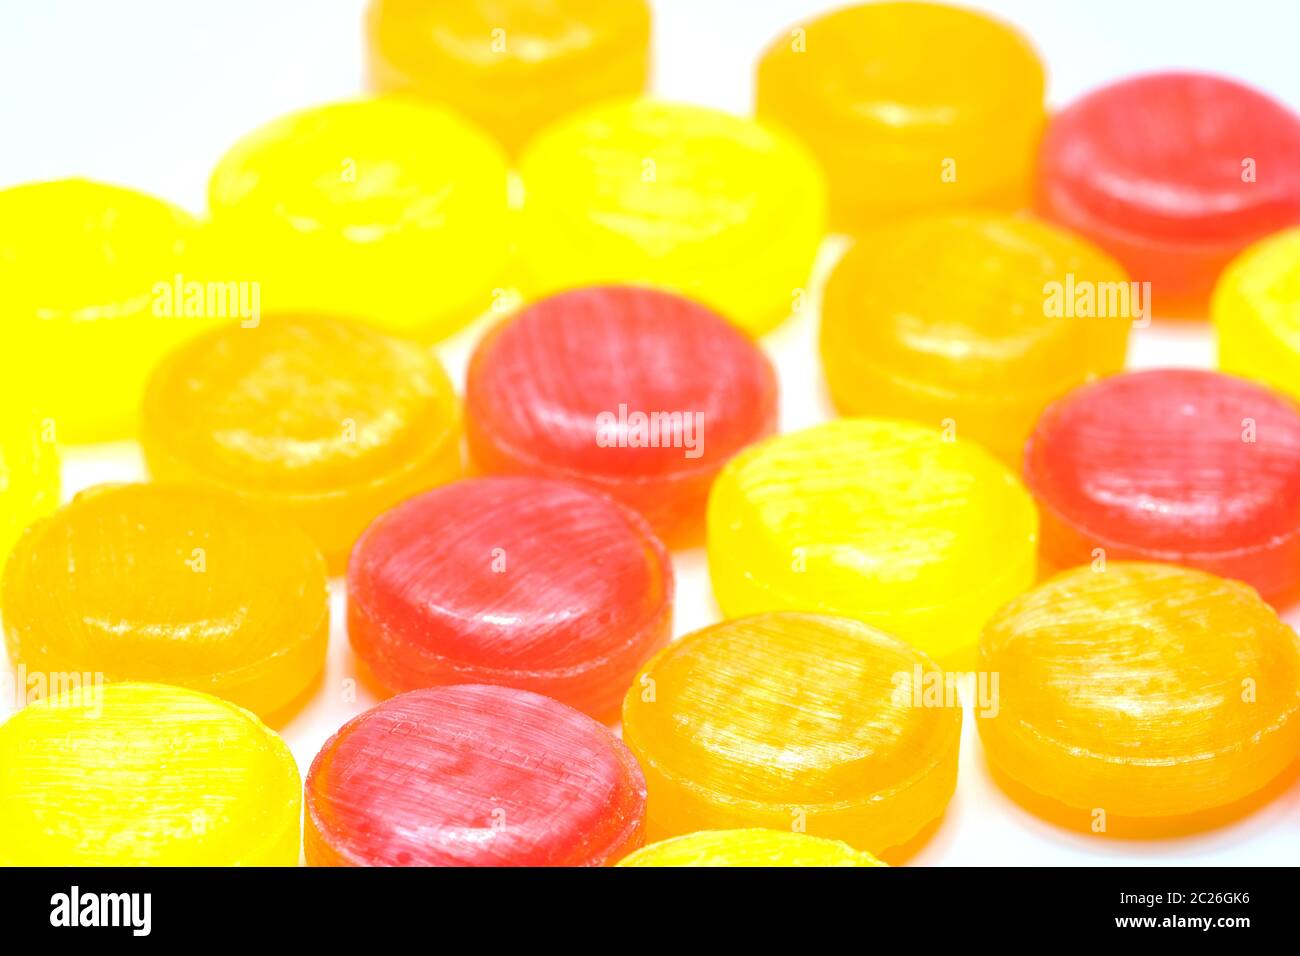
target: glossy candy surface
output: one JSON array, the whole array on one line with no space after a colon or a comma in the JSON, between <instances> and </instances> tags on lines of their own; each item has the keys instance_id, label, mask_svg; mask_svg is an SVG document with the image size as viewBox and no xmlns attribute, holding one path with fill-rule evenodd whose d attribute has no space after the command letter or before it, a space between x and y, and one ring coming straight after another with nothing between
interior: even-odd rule
<instances>
[{"instance_id":1,"label":"glossy candy surface","mask_svg":"<svg viewBox=\"0 0 1300 956\"><path fill-rule=\"evenodd\" d=\"M506 159L498 147L464 120L438 107L392 98L333 103L286 115L249 134L226 153L210 178L209 199L225 270L234 279L258 282L262 312L303 311L352 316L397 332L431 339L444 336L493 305L494 290L502 281L510 246Z\"/></svg>"},{"instance_id":2,"label":"glossy candy surface","mask_svg":"<svg viewBox=\"0 0 1300 956\"><path fill-rule=\"evenodd\" d=\"M60 475L59 458L53 441L47 439L42 421L12 405L0 415L0 573L13 545L31 522L58 507L60 492Z\"/></svg>"},{"instance_id":3,"label":"glossy candy surface","mask_svg":"<svg viewBox=\"0 0 1300 956\"><path fill-rule=\"evenodd\" d=\"M971 441L947 441L938 430L895 420L844 419L768 440L739 454L718 477L708 507L708 557L714 592L725 615L734 616L772 610L805 610L859 618L910 642L948 665L968 662L983 624L1001 604L1033 583L1038 519L1031 499L1012 473Z\"/></svg>"},{"instance_id":4,"label":"glossy candy surface","mask_svg":"<svg viewBox=\"0 0 1300 956\"><path fill-rule=\"evenodd\" d=\"M671 637L673 573L666 551L639 516L604 496L570 484L535 478L476 478L449 484L410 500L379 517L356 544L348 572L348 631L353 647L384 685L398 691L443 684L492 683L528 689L558 699L598 718L615 718L624 693L642 663Z\"/></svg>"},{"instance_id":5,"label":"glossy candy surface","mask_svg":"<svg viewBox=\"0 0 1300 956\"><path fill-rule=\"evenodd\" d=\"M16 546L3 576L4 627L10 658L33 673L102 673L106 680L157 681L189 687L226 698L264 715L276 712L304 692L323 667L328 628L328 610L324 561L310 540L293 526L217 489L165 484L105 485L82 493L53 515L35 524Z\"/></svg>"},{"instance_id":6,"label":"glossy candy surface","mask_svg":"<svg viewBox=\"0 0 1300 956\"><path fill-rule=\"evenodd\" d=\"M648 867L871 867L885 865L869 853L857 850L842 842L814 837L803 833L765 829L748 829L702 831L668 839L642 848L621 860L617 866Z\"/></svg>"},{"instance_id":7,"label":"glossy candy surface","mask_svg":"<svg viewBox=\"0 0 1300 956\"><path fill-rule=\"evenodd\" d=\"M409 692L385 702L346 724L320 751L307 778L305 840L307 862L312 865L563 866L611 864L642 844L645 797L644 777L625 746L604 726L567 706L528 691L485 685L457 685Z\"/></svg>"},{"instance_id":8,"label":"glossy candy surface","mask_svg":"<svg viewBox=\"0 0 1300 956\"><path fill-rule=\"evenodd\" d=\"M642 99L602 104L542 131L519 161L526 193L522 224L521 251L525 287L532 297L577 286L606 283L635 283L675 290L705 303L747 332L765 332L783 320L802 301L813 259L824 232L825 200L821 173L805 150L789 136L752 120L697 106Z\"/></svg>"},{"instance_id":9,"label":"glossy candy surface","mask_svg":"<svg viewBox=\"0 0 1300 956\"><path fill-rule=\"evenodd\" d=\"M1300 227L1268 237L1248 249L1225 270L1215 290L1211 309L1217 335L1219 364L1225 371L1259 380L1300 399Z\"/></svg>"},{"instance_id":10,"label":"glossy candy surface","mask_svg":"<svg viewBox=\"0 0 1300 956\"><path fill-rule=\"evenodd\" d=\"M0 866L294 866L299 861L301 782L292 756L284 741L246 710L208 695L162 684L118 683L96 687L89 684L26 706L0 728Z\"/></svg>"},{"instance_id":11,"label":"glossy candy surface","mask_svg":"<svg viewBox=\"0 0 1300 956\"><path fill-rule=\"evenodd\" d=\"M33 407L52 423L57 442L83 442L121 439L134 435L142 388L153 365L170 349L212 324L205 314L189 315L175 299L176 280L199 282L206 278L199 225L185 212L167 203L135 191L84 180L58 180L0 190L0 288L3 292L3 314L0 318L0 395L6 407Z\"/></svg>"},{"instance_id":12,"label":"glossy candy surface","mask_svg":"<svg viewBox=\"0 0 1300 956\"><path fill-rule=\"evenodd\" d=\"M832 224L839 231L855 231L900 214L941 206L1017 207L1028 202L1034 153L1044 120L1044 72L1035 52L1019 31L979 13L936 4L912 3L872 3L839 9L785 32L772 43L758 64L757 115L795 131L821 161L830 183Z\"/></svg>"},{"instance_id":13,"label":"glossy candy surface","mask_svg":"<svg viewBox=\"0 0 1300 956\"><path fill-rule=\"evenodd\" d=\"M1000 705L996 715L977 722L991 761L1013 780L1070 807L1127 817L1175 817L1230 803L1259 789L1292 762L1300 745L1300 640L1249 587L1198 571L1168 565L1112 562L1101 573L1086 567L1065 572L1010 603L990 623L981 640L980 668L1000 674Z\"/></svg>"},{"instance_id":14,"label":"glossy candy surface","mask_svg":"<svg viewBox=\"0 0 1300 956\"><path fill-rule=\"evenodd\" d=\"M1112 314L1108 298L1082 298L1107 283L1128 284L1121 268L1097 249L1059 230L1026 217L981 213L939 213L906 220L867 232L837 266L825 292L822 309L821 348L823 366L836 406L844 414L894 416L916 420L937 428L951 421L957 434L977 441L1018 469L1025 441L1044 405L1074 385L1123 367L1130 325L1138 318L1131 298Z\"/></svg>"},{"instance_id":15,"label":"glossy candy surface","mask_svg":"<svg viewBox=\"0 0 1300 956\"><path fill-rule=\"evenodd\" d=\"M1211 288L1225 264L1248 244L1272 232L1300 223L1300 116L1266 96L1233 80L1197 73L1158 73L1122 80L1089 94L1055 115L1044 137L1040 154L1036 206L1045 216L1093 240L1117 257L1135 281L1150 282L1157 314L1202 314Z\"/></svg>"},{"instance_id":16,"label":"glossy candy surface","mask_svg":"<svg viewBox=\"0 0 1300 956\"><path fill-rule=\"evenodd\" d=\"M537 303L490 334L477 348L468 372L466 428L473 460L485 471L527 473L578 481L598 488L643 513L671 545L699 537L710 484L720 468L736 451L776 429L777 381L769 361L753 343L706 308L676 295L632 287L600 287L563 293Z\"/></svg>"},{"instance_id":17,"label":"glossy candy surface","mask_svg":"<svg viewBox=\"0 0 1300 956\"><path fill-rule=\"evenodd\" d=\"M807 834L838 840L875 853L907 842L941 814L955 786L961 707L916 707L913 689L938 673L930 659L902 641L854 620L793 613L776 613L726 621L689 634L668 646L649 663L627 693L623 711L623 735L645 772L648 789L647 835L652 841L704 829L806 827Z\"/></svg>"},{"instance_id":18,"label":"glossy candy surface","mask_svg":"<svg viewBox=\"0 0 1300 956\"><path fill-rule=\"evenodd\" d=\"M446 104L472 119L514 153L540 128L595 101L640 93L645 87L649 73L650 12L644 0L519 0L506 4L489 0L373 0L367 22L370 85L380 91L412 92Z\"/></svg>"},{"instance_id":19,"label":"glossy candy surface","mask_svg":"<svg viewBox=\"0 0 1300 956\"><path fill-rule=\"evenodd\" d=\"M407 497L456 477L461 469L458 404L451 384L432 352L412 342L388 336L360 324L315 315L266 316L255 329L231 325L194 341L168 358L151 379L144 404L142 442L152 476L213 484L249 496L299 524L315 539L333 571L341 572L355 538L376 515Z\"/></svg>"},{"instance_id":20,"label":"glossy candy surface","mask_svg":"<svg viewBox=\"0 0 1300 956\"><path fill-rule=\"evenodd\" d=\"M1248 381L1215 372L1186 369L1164 369L1129 373L1108 378L1069 394L1046 411L1027 446L1024 479L1041 507L1043 558L1057 569L1093 562L1099 547L1108 559L1165 560L1248 582L1274 603L1293 597L1300 584L1300 410L1290 398Z\"/></svg>"}]
</instances>

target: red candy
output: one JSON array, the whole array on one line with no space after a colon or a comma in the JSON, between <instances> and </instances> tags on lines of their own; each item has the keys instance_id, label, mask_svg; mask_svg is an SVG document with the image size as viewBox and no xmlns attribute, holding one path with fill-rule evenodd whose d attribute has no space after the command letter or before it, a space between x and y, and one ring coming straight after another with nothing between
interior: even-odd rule
<instances>
[{"instance_id":1,"label":"red candy","mask_svg":"<svg viewBox=\"0 0 1300 956\"><path fill-rule=\"evenodd\" d=\"M1149 281L1156 311L1163 314L1202 312L1218 273L1232 256L1256 239L1300 221L1300 118L1285 106L1242 84L1218 77L1191 73L1161 73L1125 80L1095 91L1059 113L1049 125L1041 147L1037 203L1043 215L1092 239L1119 259L1136 282Z\"/></svg>"},{"instance_id":2,"label":"red candy","mask_svg":"<svg viewBox=\"0 0 1300 956\"><path fill-rule=\"evenodd\" d=\"M1274 603L1292 597L1300 581L1300 412L1290 399L1250 382L1216 372L1172 369L1120 374L1075 390L1045 411L1025 447L1025 482L1040 503L1042 554L1057 569L1095 561L1094 548L1103 548L1107 560L1133 559L1175 562L1248 582Z\"/></svg>"},{"instance_id":3,"label":"red candy","mask_svg":"<svg viewBox=\"0 0 1300 956\"><path fill-rule=\"evenodd\" d=\"M642 844L645 801L644 776L627 749L606 727L567 706L528 691L483 685L461 685L415 691L395 697L350 721L325 744L311 766L306 783L305 855L309 865L404 866L571 866L612 864Z\"/></svg>"},{"instance_id":4,"label":"red candy","mask_svg":"<svg viewBox=\"0 0 1300 956\"><path fill-rule=\"evenodd\" d=\"M377 518L354 547L348 573L348 630L354 649L381 683L397 691L454 683L500 683L544 693L596 717L615 719L623 696L640 666L671 637L673 574L666 550L638 515L605 496L571 484L531 477L496 477L456 481L412 499Z\"/></svg>"},{"instance_id":5,"label":"red candy","mask_svg":"<svg viewBox=\"0 0 1300 956\"><path fill-rule=\"evenodd\" d=\"M643 287L600 287L571 291L540 301L494 331L477 348L469 370L466 399L468 444L478 465L487 472L526 473L576 480L596 487L640 511L670 543L681 544L699 537L709 486L722 465L741 448L776 430L777 386L773 368L756 345L716 314L691 300Z\"/></svg>"}]
</instances>

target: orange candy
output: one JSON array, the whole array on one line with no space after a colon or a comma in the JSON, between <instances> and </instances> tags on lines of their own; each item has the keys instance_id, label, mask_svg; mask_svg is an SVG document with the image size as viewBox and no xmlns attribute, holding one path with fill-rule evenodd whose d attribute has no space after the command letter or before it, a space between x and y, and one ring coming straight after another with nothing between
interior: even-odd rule
<instances>
[{"instance_id":1,"label":"orange candy","mask_svg":"<svg viewBox=\"0 0 1300 956\"><path fill-rule=\"evenodd\" d=\"M144 402L142 441L150 471L155 477L202 482L237 491L294 520L314 538L335 573L342 571L353 542L376 515L416 493L457 477L460 467L458 404L449 380L431 351L415 343L394 338L363 325L320 316L266 316L255 328L226 327L199 338L168 357L151 378Z\"/></svg>"},{"instance_id":2,"label":"orange candy","mask_svg":"<svg viewBox=\"0 0 1300 956\"><path fill-rule=\"evenodd\" d=\"M1111 814L1124 818L1178 817L1231 803L1262 788L1293 761L1300 746L1300 639L1250 587L1202 572L1170 565L1112 562L1101 571L1087 565L1059 575L1008 604L988 625L981 640L980 669L999 676L999 705L994 716L977 721L991 762L1016 782L1060 804L1085 811L1093 824Z\"/></svg>"}]
</instances>

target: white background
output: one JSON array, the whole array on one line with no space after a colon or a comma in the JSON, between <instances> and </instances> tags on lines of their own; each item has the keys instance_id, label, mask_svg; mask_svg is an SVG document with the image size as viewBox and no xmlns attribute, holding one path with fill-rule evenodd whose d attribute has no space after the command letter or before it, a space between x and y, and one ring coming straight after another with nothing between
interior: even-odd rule
<instances>
[{"instance_id":1,"label":"white background","mask_svg":"<svg viewBox=\"0 0 1300 956\"><path fill-rule=\"evenodd\" d=\"M0 0L0 186L77 174L133 186L202 212L208 172L227 146L243 132L283 112L361 90L363 0ZM1200 68L1239 77L1300 109L1300 66L1296 65L1300 4L1293 0L1009 0L967 4L998 12L1032 37L1049 68L1049 98L1056 106L1097 85L1135 71L1167 67ZM1293 769L1288 789L1265 807L1231 825L1179 839L1137 841L1067 832L1026 813L990 781L968 712L958 791L936 835L909 861L916 864L1300 863L1300 786ZM656 4L656 93L747 113L751 109L753 67L760 50L794 21L831 4L793 0L664 0ZM331 653L317 698L281 729L304 771L321 744L339 725L374 702L363 690L351 701L343 689L353 670L336 586ZM816 317L808 311L765 340L781 376L783 429L803 427L828 417L814 346ZM1157 324L1134 338L1131 365L1211 365L1213 346L1204 324ZM144 477L133 445L65 449L65 495L96 482ZM677 634L717 619L701 551L678 554ZM477 330L471 329L437 349L459 382ZM823 274L842 245L831 241L820 265Z\"/></svg>"}]
</instances>

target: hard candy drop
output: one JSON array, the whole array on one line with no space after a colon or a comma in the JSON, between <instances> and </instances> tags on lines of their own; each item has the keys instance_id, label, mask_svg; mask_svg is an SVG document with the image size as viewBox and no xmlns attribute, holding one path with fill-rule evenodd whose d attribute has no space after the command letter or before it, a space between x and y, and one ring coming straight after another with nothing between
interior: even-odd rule
<instances>
[{"instance_id":1,"label":"hard candy drop","mask_svg":"<svg viewBox=\"0 0 1300 956\"><path fill-rule=\"evenodd\" d=\"M898 416L938 427L949 421L960 436L974 439L1018 469L1026 439L1044 406L1074 385L1123 368L1129 330L1140 309L1121 267L1086 242L1030 218L984 213L946 213L910 219L871 231L838 264L826 289L822 308L821 347L823 367L837 408L845 415Z\"/></svg>"},{"instance_id":2,"label":"hard candy drop","mask_svg":"<svg viewBox=\"0 0 1300 956\"><path fill-rule=\"evenodd\" d=\"M194 218L170 204L132 190L78 179L34 183L0 191L0 286L4 299L0 330L0 397L7 407L33 407L52 424L53 440L76 443L123 439L135 434L141 393L151 368L172 348L213 324L202 293L196 310L176 301L175 288L207 281L203 234Z\"/></svg>"},{"instance_id":3,"label":"hard candy drop","mask_svg":"<svg viewBox=\"0 0 1300 956\"><path fill-rule=\"evenodd\" d=\"M11 660L33 674L101 674L105 680L161 681L215 694L266 716L280 710L304 693L323 666L328 630L328 605L324 561L310 540L296 528L231 495L215 489L169 484L106 485L83 493L54 514L36 523L15 547L3 577L4 628Z\"/></svg>"},{"instance_id":4,"label":"hard candy drop","mask_svg":"<svg viewBox=\"0 0 1300 956\"><path fill-rule=\"evenodd\" d=\"M902 214L942 206L1018 207L1028 200L1035 148L1044 122L1044 70L1034 50L1019 32L995 19L971 11L926 3L870 3L836 10L782 33L761 57L757 75L757 115L794 131L818 157L830 182L831 220L838 231L855 231Z\"/></svg>"},{"instance_id":5,"label":"hard candy drop","mask_svg":"<svg viewBox=\"0 0 1300 956\"><path fill-rule=\"evenodd\" d=\"M671 289L701 301L751 333L767 332L797 308L808 284L811 265L824 232L825 200L821 173L805 150L787 134L754 121L703 107L642 99L602 104L542 131L519 160L526 193L522 219L521 254L526 289L534 296L578 286L606 283L634 283Z\"/></svg>"},{"instance_id":6,"label":"hard candy drop","mask_svg":"<svg viewBox=\"0 0 1300 956\"><path fill-rule=\"evenodd\" d=\"M431 339L441 338L492 306L494 292L503 281L510 245L506 159L497 145L464 120L440 108L394 97L326 104L284 116L247 135L228 151L212 174L208 197L225 270L234 279L257 282L262 312L307 311L356 317L400 333Z\"/></svg>"},{"instance_id":7,"label":"hard candy drop","mask_svg":"<svg viewBox=\"0 0 1300 956\"><path fill-rule=\"evenodd\" d=\"M751 828L727 830L703 831L672 838L646 846L621 860L617 866L634 867L876 867L885 865L869 853L855 849L843 842L815 837L798 832Z\"/></svg>"},{"instance_id":8,"label":"hard candy drop","mask_svg":"<svg viewBox=\"0 0 1300 956\"><path fill-rule=\"evenodd\" d=\"M1116 375L1073 392L1046 410L1027 446L1024 479L1041 507L1043 558L1056 569L1092 563L1100 558L1175 562L1248 582L1275 603L1293 595L1300 584L1300 411L1291 399L1254 383L1216 372L1185 369L1163 369Z\"/></svg>"},{"instance_id":9,"label":"hard candy drop","mask_svg":"<svg viewBox=\"0 0 1300 956\"><path fill-rule=\"evenodd\" d=\"M76 687L25 707L0 728L0 865L11 866L295 866L299 860L301 785L296 764L285 742L249 712L207 694L162 684L119 683Z\"/></svg>"},{"instance_id":10,"label":"hard candy drop","mask_svg":"<svg viewBox=\"0 0 1300 956\"><path fill-rule=\"evenodd\" d=\"M45 423L33 416L11 407L0 418L0 571L2 571L12 547L26 527L36 519L54 510L60 502L60 473L59 458L54 444L44 432Z\"/></svg>"},{"instance_id":11,"label":"hard candy drop","mask_svg":"<svg viewBox=\"0 0 1300 956\"><path fill-rule=\"evenodd\" d=\"M776 429L777 381L770 363L753 343L705 307L669 293L629 287L602 287L567 292L538 302L488 336L476 350L469 369L466 398L468 444L478 466L487 472L526 473L578 481L603 491L643 513L659 533L675 545L700 537L709 488L720 467L741 448Z\"/></svg>"},{"instance_id":12,"label":"hard candy drop","mask_svg":"<svg viewBox=\"0 0 1300 956\"><path fill-rule=\"evenodd\" d=\"M412 92L449 105L492 134L514 153L541 127L593 102L641 93L649 74L650 12L644 0L520 0L504 5L491 0L374 0L367 21L370 85L380 91Z\"/></svg>"},{"instance_id":13,"label":"hard candy drop","mask_svg":"<svg viewBox=\"0 0 1300 956\"><path fill-rule=\"evenodd\" d=\"M919 691L943 677L928 657L903 642L855 620L785 612L726 621L685 636L654 657L628 691L623 710L623 735L645 772L648 790L647 835L652 841L708 829L805 827L808 834L845 842L874 853L906 843L942 814L955 785L961 718L960 702L928 699Z\"/></svg>"},{"instance_id":14,"label":"hard candy drop","mask_svg":"<svg viewBox=\"0 0 1300 956\"><path fill-rule=\"evenodd\" d=\"M1048 126L1040 151L1036 206L1048 218L1087 237L1116 256L1135 281L1150 282L1157 314L1201 314L1218 274L1232 257L1258 238L1300 222L1300 116L1278 102L1236 81L1207 74L1168 72L1125 79L1088 94L1057 114Z\"/></svg>"},{"instance_id":15,"label":"hard candy drop","mask_svg":"<svg viewBox=\"0 0 1300 956\"><path fill-rule=\"evenodd\" d=\"M446 485L410 500L379 517L356 544L348 571L348 632L357 654L385 686L400 691L445 684L492 683L528 689L555 698L600 719L614 717L637 669L671 636L673 571L666 551L639 516L605 496L568 484L539 478L475 478Z\"/></svg>"},{"instance_id":16,"label":"hard candy drop","mask_svg":"<svg viewBox=\"0 0 1300 956\"><path fill-rule=\"evenodd\" d=\"M1256 791L1292 763L1300 746L1300 640L1249 587L1199 571L1169 565L1113 562L1102 573L1086 567L1064 572L1007 605L990 623L981 640L980 668L1001 675L997 713L977 721L989 760L1015 782L1069 807L1127 818L1174 817L1228 804Z\"/></svg>"},{"instance_id":17,"label":"hard candy drop","mask_svg":"<svg viewBox=\"0 0 1300 956\"><path fill-rule=\"evenodd\" d=\"M1300 227L1276 234L1252 246L1225 270L1215 290L1211 310L1217 336L1219 365L1226 371L1258 380L1300 399Z\"/></svg>"},{"instance_id":18,"label":"hard candy drop","mask_svg":"<svg viewBox=\"0 0 1300 956\"><path fill-rule=\"evenodd\" d=\"M569 707L528 691L485 685L459 685L414 691L395 697L352 720L324 745L309 771L306 787L305 847L308 865L401 866L578 866L611 864L642 844L645 797L644 777L625 746L605 726Z\"/></svg>"},{"instance_id":19,"label":"hard candy drop","mask_svg":"<svg viewBox=\"0 0 1300 956\"><path fill-rule=\"evenodd\" d=\"M945 663L964 664L972 657L980 629L998 607L1034 582L1037 518L1032 500L1013 474L974 442L947 439L940 431L897 420L844 419L768 440L741 453L720 473L708 505L708 558L714 592L725 615L734 616L774 610L805 610L858 618L905 639Z\"/></svg>"},{"instance_id":20,"label":"hard candy drop","mask_svg":"<svg viewBox=\"0 0 1300 956\"><path fill-rule=\"evenodd\" d=\"M314 538L334 572L342 572L354 541L376 515L412 495L458 476L461 469L458 405L452 385L432 352L413 342L390 337L361 324L313 315L266 316L255 329L232 325L206 335L174 353L160 366L149 383L143 410L142 443L152 476L210 484L239 492L297 523Z\"/></svg>"}]
</instances>

